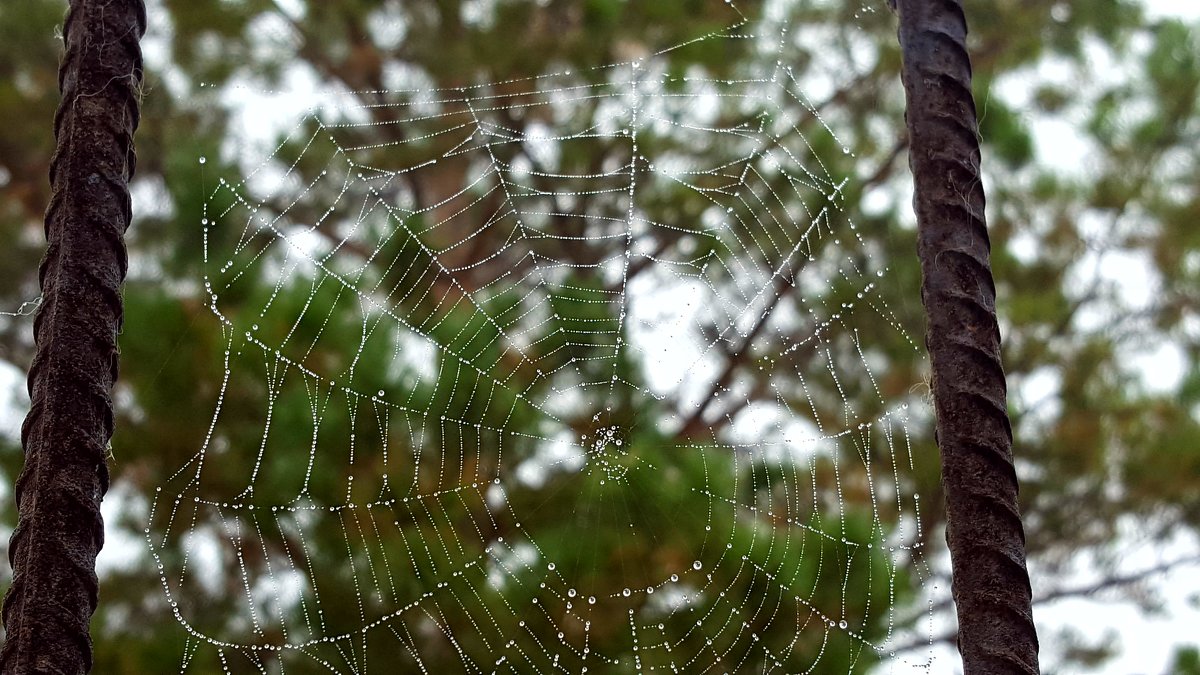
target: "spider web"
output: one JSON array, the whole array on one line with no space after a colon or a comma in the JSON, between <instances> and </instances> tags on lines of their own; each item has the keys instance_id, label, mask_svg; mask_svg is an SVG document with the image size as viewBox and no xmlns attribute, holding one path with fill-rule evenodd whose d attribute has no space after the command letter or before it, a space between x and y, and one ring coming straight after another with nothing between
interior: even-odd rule
<instances>
[{"instance_id":1,"label":"spider web","mask_svg":"<svg viewBox=\"0 0 1200 675\"><path fill-rule=\"evenodd\" d=\"M308 114L257 170L210 190L203 215L206 301L222 327L224 373L208 433L192 458L156 490L146 533L167 600L187 634L180 671L195 670L212 651L228 672L340 672L461 670L465 672L849 672L890 653L901 620L896 599L924 568L913 541L919 501L902 478L913 470L906 404L885 400L875 375L887 363L870 345L875 335L905 332L878 292L888 273L843 209L848 178L831 174L821 153L846 151L784 64L772 61L737 80L666 68L661 53L636 62L454 89L362 92L351 103ZM776 41L756 36L744 22L697 42ZM258 419L253 436L235 421Z\"/></svg>"}]
</instances>

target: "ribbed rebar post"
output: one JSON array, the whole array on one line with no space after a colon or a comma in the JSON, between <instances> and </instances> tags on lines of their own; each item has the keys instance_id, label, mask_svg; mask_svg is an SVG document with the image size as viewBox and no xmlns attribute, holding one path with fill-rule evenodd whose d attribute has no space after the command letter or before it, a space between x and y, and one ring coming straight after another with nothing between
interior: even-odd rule
<instances>
[{"instance_id":1,"label":"ribbed rebar post","mask_svg":"<svg viewBox=\"0 0 1200 675\"><path fill-rule=\"evenodd\" d=\"M1013 463L1012 440L995 305L996 293L990 265L990 246L985 217L985 196L980 177L980 147L971 84L972 72L966 45L967 26L960 0L900 0L894 5L899 17L910 148L910 166L915 183L914 207L918 223L918 250L922 271L922 297L927 319L927 345L932 365L932 385L947 513L947 539L953 571L953 594L958 616L959 644L965 675L1038 674L1038 643L1032 616L1024 534L1017 503L1018 483Z\"/></svg>"},{"instance_id":2,"label":"ribbed rebar post","mask_svg":"<svg viewBox=\"0 0 1200 675\"><path fill-rule=\"evenodd\" d=\"M143 64L139 43L147 22L143 0L71 0L64 26L65 51L59 74L61 100L54 122L56 149L50 167L52 194L44 222L48 246L40 268L42 303L33 323L36 351L27 377L31 406L21 431L25 463L14 488L19 515L9 549L14 579L2 606L7 639L0 652L0 671L6 675L38 673L87 673L93 661L88 627L99 597L95 561L104 539L100 503L108 487L107 448L114 424L111 390L118 371L117 337L123 314L121 287L128 268L124 237L132 216L128 184L135 166L133 135L138 123Z\"/></svg>"}]
</instances>

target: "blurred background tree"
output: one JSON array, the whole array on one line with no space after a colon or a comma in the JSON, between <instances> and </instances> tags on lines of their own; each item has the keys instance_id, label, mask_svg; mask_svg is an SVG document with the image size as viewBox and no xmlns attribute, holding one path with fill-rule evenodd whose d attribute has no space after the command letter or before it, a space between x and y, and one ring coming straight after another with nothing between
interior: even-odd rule
<instances>
[{"instance_id":1,"label":"blurred background tree","mask_svg":"<svg viewBox=\"0 0 1200 675\"><path fill-rule=\"evenodd\" d=\"M969 6L999 300L1037 615L1076 598L1129 601L1148 615L1165 602L1154 575L1196 561L1196 529L1200 524L1200 453L1197 309L1200 255L1191 226L1200 216L1196 177L1200 46L1196 25L1148 17L1139 3L1118 0L1048 3L999 0ZM673 1L423 2L167 1L152 4L129 279L117 431L101 605L94 622L97 672L158 672L176 668L186 652L196 673L221 668L211 653L186 648L144 548L150 494L191 457L207 435L229 338L206 306L199 220L217 177L242 177L247 155L269 153L282 138L244 113L244 89L326 89L374 114L370 125L338 132L342 145L392 144L370 161L411 164L403 152L443 154L449 147L411 142L446 121L400 127L387 118L399 88L458 88L565 70L580 74L556 83L595 85L593 66L636 59L738 22L724 3ZM890 276L878 293L920 345L920 310L893 18L881 4L780 2L738 4L744 13L792 27L781 54L850 153L831 142L812 149L832 178L847 177L841 218L854 222ZM0 9L0 235L5 242L0 308L14 309L35 296L56 84L62 2L32 0ZM627 491L647 500L627 511L654 515L636 523L651 534L595 574L596 589L635 584L619 560L670 570L697 542L671 540L672 533L702 531L707 500L677 486L654 484ZM258 453L264 424L262 358L255 355L225 394L221 433L227 474L209 466L208 485L235 500ZM921 525L909 543L924 547L935 614L934 642L953 644L943 617L949 583L941 547L942 515L931 423L919 414L909 430L917 462L901 479L904 490L922 495ZM928 641L923 598L903 575L895 599L864 572L885 568L879 560L845 572L856 607L839 607L874 642L895 624L919 658ZM521 525L539 533L553 560L611 549L604 527L626 516L565 517L576 477L560 475L561 489L509 494L542 502ZM433 387L386 375L390 354L366 351L357 389L418 400L415 409L439 409L510 428L535 427L509 399L472 412ZM332 372L358 338L363 318L336 297L285 285L273 311L293 317L310 298L331 318L328 326L302 326ZM32 352L27 318L0 316L0 355L11 367L14 406L6 419L0 486L10 485L19 468L20 373ZM923 359L898 332L877 330L881 398L922 402ZM428 226L475 201L454 199L472 170L466 159L415 175L398 190L430 212ZM190 620L219 632L247 615L240 575L217 575L183 610ZM1070 632L1042 634L1048 664L1096 669L1126 644L1092 634L1081 620ZM723 51L683 50L666 56L667 68L698 68L709 79L743 74L761 55L722 41ZM308 402L294 379L275 403L271 447L308 446ZM239 322L262 308L276 281L265 272L222 293L222 309ZM513 113L531 102L525 87L491 87L499 102L488 123L520 134L547 120ZM456 648L487 664L487 644L452 645L417 625L393 642L457 664ZM638 430L626 442L661 453L644 461L672 464L653 425L637 425L641 402L626 399L605 423ZM878 659L834 630L821 672L864 671ZM331 624L353 626L362 613L351 577L344 577L320 600ZM303 454L264 468L266 501L281 504L304 476ZM724 355L749 400L775 397L754 360L733 351ZM563 155L561 167L598 174L624 150L614 144ZM597 652L630 653L616 615L589 629ZM680 220L703 212L696 196L662 190L652 208ZM781 619L761 638L808 664L821 645L797 644ZM703 446L735 410L715 407L704 423L681 432L684 441ZM317 222L332 196L318 188L288 210L295 221ZM869 539L897 525L852 509L841 525ZM455 477L404 476L432 490L490 470L458 465ZM278 154L311 175L323 156L285 144ZM380 259L418 264L412 242L382 244ZM344 488L344 473L316 472L312 490L326 496ZM345 539L334 519L311 531L316 550ZM586 264L596 252L564 243L541 253ZM816 419L836 419L839 401L828 390L814 395ZM343 438L355 424L344 412L328 415L321 433ZM687 151L666 135L643 140L646 155ZM732 523L710 522L718 536L754 555L754 542L739 540ZM769 559L757 563L811 579L801 560ZM442 504L446 517L469 523L480 504ZM787 484L766 465L753 465L753 487ZM352 472L365 493L379 490L377 473L364 464ZM415 515L400 530L433 537L440 526ZM505 372L536 391L540 375L513 363ZM452 317L439 340L452 341L469 325L469 315ZM442 626L469 626L472 612L444 610ZM263 563L229 550L222 553L225 569ZM1145 546L1164 551L1158 561L1124 561ZM685 233L653 253L666 258L687 246ZM837 588L813 604L828 611L844 600ZM596 349L563 344L561 356L585 358ZM772 593L723 579L745 598ZM817 467L822 492L836 489L830 470ZM878 405L867 392L849 392L862 410ZM293 544L283 526L267 539L280 548ZM512 523L496 523L480 540L499 538ZM237 242L214 233L213 248L230 251ZM815 362L810 354L790 364L805 373ZM578 300L601 290L580 279ZM483 238L480 250L498 249L502 240ZM385 288L401 280L374 269ZM721 113L731 127L747 111ZM489 443L450 435L437 442ZM588 209L614 208L596 196ZM680 463L684 477L704 469ZM611 322L604 313L574 318ZM317 234L338 242L337 229ZM577 421L583 435L599 431Z\"/></svg>"}]
</instances>

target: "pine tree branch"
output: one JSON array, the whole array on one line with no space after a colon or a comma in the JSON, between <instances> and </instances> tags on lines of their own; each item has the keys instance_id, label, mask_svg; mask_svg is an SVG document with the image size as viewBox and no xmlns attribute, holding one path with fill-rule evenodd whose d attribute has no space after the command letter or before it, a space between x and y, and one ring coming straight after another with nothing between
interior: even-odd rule
<instances>
[{"instance_id":1,"label":"pine tree branch","mask_svg":"<svg viewBox=\"0 0 1200 675\"><path fill-rule=\"evenodd\" d=\"M1085 585L1067 586L1043 593L1033 600L1033 606L1049 604L1060 600L1086 598L1110 590L1122 588L1142 583L1150 577L1169 572L1179 567L1200 564L1200 555L1191 555L1126 574L1107 577ZM888 650L897 654L925 648L933 644L953 643L957 635L953 630L898 645ZM937 612L951 607L952 600L948 599L930 605L928 611ZM900 621L902 625L918 618L913 616L909 621Z\"/></svg>"}]
</instances>

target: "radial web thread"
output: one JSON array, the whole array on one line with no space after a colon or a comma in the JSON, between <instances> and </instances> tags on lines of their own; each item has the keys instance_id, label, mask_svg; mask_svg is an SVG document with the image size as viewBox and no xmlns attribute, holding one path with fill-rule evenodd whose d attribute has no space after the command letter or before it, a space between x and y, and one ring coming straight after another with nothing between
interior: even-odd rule
<instances>
[{"instance_id":1,"label":"radial web thread","mask_svg":"<svg viewBox=\"0 0 1200 675\"><path fill-rule=\"evenodd\" d=\"M208 431L191 459L156 490L146 533L167 600L187 633L181 672L213 650L230 672L835 672L890 653L903 610L895 598L926 576L919 549L918 498L904 478L914 471L906 405L880 393L875 337L905 331L878 292L889 273L845 211L846 177L833 176L821 154L844 149L785 64L766 58L735 80L664 67L667 51L630 63L462 88L340 96L304 118L255 172L211 186L203 215L206 299L225 336L224 377ZM750 41L761 51L772 44L743 22L698 42ZM249 416L261 422L253 437L232 421ZM219 596L229 612L204 611Z\"/></svg>"}]
</instances>

